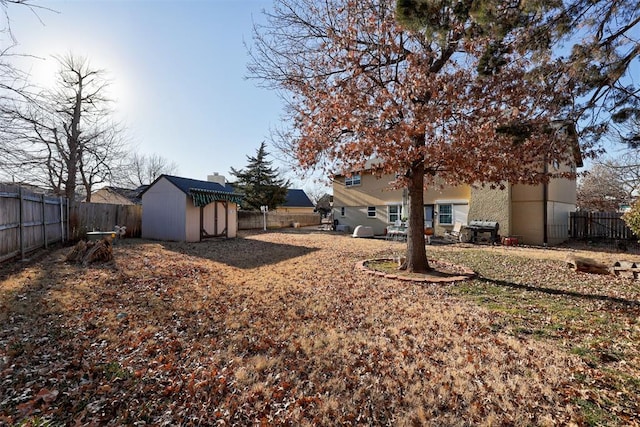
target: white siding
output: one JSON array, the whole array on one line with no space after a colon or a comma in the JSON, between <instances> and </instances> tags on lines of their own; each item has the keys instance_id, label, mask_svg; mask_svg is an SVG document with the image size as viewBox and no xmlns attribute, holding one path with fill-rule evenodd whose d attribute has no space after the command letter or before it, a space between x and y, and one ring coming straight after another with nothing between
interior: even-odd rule
<instances>
[{"instance_id":1,"label":"white siding","mask_svg":"<svg viewBox=\"0 0 640 427\"><path fill-rule=\"evenodd\" d=\"M161 178L143 194L142 201L143 206L142 213L142 238L162 240L184 241L186 238L186 232L185 228L186 220L187 195L167 180L165 178Z\"/></svg>"}]
</instances>

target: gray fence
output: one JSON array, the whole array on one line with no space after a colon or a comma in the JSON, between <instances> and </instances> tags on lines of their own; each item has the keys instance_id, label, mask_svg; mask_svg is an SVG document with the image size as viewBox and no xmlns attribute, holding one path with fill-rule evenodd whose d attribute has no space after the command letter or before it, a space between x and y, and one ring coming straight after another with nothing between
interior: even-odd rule
<instances>
[{"instance_id":1,"label":"gray fence","mask_svg":"<svg viewBox=\"0 0 640 427\"><path fill-rule=\"evenodd\" d=\"M271 229L276 228L281 228L292 227L294 223L303 226L319 225L321 222L321 217L319 213L308 214L267 212L267 228ZM238 229L242 230L261 229L265 226L262 212L244 211L238 211Z\"/></svg>"},{"instance_id":2,"label":"gray fence","mask_svg":"<svg viewBox=\"0 0 640 427\"><path fill-rule=\"evenodd\" d=\"M571 238L598 239L637 240L638 238L627 226L622 218L622 214L618 212L587 212L579 211L570 213L570 234Z\"/></svg>"},{"instance_id":3,"label":"gray fence","mask_svg":"<svg viewBox=\"0 0 640 427\"><path fill-rule=\"evenodd\" d=\"M142 210L142 205L122 205L99 203L77 203L72 208L70 212L70 240L74 241L86 238L86 233L90 231L113 231L115 225L126 226L126 237L141 237L141 232Z\"/></svg>"},{"instance_id":4,"label":"gray fence","mask_svg":"<svg viewBox=\"0 0 640 427\"><path fill-rule=\"evenodd\" d=\"M46 248L53 243L79 240L85 238L88 231L112 231L115 225L126 226L127 237L140 237L141 231L142 205L122 205L91 203L78 203L70 207L66 199L61 197L52 197L36 193L18 185L0 185L0 262L19 256L25 258L28 253L39 248ZM320 225L321 221L320 214L285 213L269 212L267 216L267 227L271 229L291 227L295 224L302 226ZM263 214L259 212L250 212L240 211L238 215L239 229L263 229Z\"/></svg>"},{"instance_id":5,"label":"gray fence","mask_svg":"<svg viewBox=\"0 0 640 427\"><path fill-rule=\"evenodd\" d=\"M51 244L58 242L63 242L68 239L68 204L65 198L48 196L34 192L17 185L0 185L0 262L19 256L25 258L28 253L39 248L46 248Z\"/></svg>"}]
</instances>

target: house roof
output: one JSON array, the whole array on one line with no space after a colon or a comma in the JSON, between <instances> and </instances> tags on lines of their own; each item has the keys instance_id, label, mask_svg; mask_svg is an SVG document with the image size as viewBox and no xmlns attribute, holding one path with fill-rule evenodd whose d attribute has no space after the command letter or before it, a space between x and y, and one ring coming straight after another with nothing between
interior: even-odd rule
<instances>
[{"instance_id":1,"label":"house roof","mask_svg":"<svg viewBox=\"0 0 640 427\"><path fill-rule=\"evenodd\" d=\"M289 189L287 193L285 203L281 206L286 207L315 207L313 203L302 189Z\"/></svg>"},{"instance_id":2,"label":"house roof","mask_svg":"<svg viewBox=\"0 0 640 427\"><path fill-rule=\"evenodd\" d=\"M166 179L187 195L191 197L195 206L203 206L215 201L230 201L235 203L239 203L242 197L241 195L234 193L232 185L222 185L216 182L198 180L168 175L160 175L148 188L152 187L156 182L162 178Z\"/></svg>"},{"instance_id":3,"label":"house roof","mask_svg":"<svg viewBox=\"0 0 640 427\"><path fill-rule=\"evenodd\" d=\"M150 186L146 185L141 185L135 189L131 189L118 187L108 186L103 188L103 190L117 194L127 199L133 203L137 204L141 204L141 196L144 191Z\"/></svg>"}]
</instances>

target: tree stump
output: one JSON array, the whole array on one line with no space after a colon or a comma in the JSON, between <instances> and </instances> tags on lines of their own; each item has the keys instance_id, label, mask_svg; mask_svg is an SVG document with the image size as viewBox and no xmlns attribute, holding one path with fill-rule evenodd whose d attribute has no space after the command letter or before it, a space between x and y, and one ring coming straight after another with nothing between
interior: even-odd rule
<instances>
[{"instance_id":1,"label":"tree stump","mask_svg":"<svg viewBox=\"0 0 640 427\"><path fill-rule=\"evenodd\" d=\"M83 241L78 242L64 260L67 262L81 264L84 268L91 263L100 262L108 262L113 260L113 250L111 241L106 239L102 239L100 240L87 242Z\"/></svg>"},{"instance_id":2,"label":"tree stump","mask_svg":"<svg viewBox=\"0 0 640 427\"><path fill-rule=\"evenodd\" d=\"M589 273L594 274L609 275L610 271L609 267L594 260L589 258L583 257L579 257L569 253L565 259L569 267L573 268L575 271Z\"/></svg>"}]
</instances>

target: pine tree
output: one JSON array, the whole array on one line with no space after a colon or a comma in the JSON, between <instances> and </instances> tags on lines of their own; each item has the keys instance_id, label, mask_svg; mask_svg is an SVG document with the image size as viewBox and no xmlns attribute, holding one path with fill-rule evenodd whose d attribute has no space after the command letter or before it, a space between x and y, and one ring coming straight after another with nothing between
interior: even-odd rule
<instances>
[{"instance_id":1,"label":"pine tree","mask_svg":"<svg viewBox=\"0 0 640 427\"><path fill-rule=\"evenodd\" d=\"M241 207L248 210L259 210L261 206L268 206L270 210L274 209L285 202L288 188L290 185L290 181L278 177L279 172L271 166L272 162L267 160L268 153L265 148L265 143L262 142L255 156L247 156L248 162L246 169L237 170L231 167L231 172L237 179L236 187L244 196Z\"/></svg>"}]
</instances>

